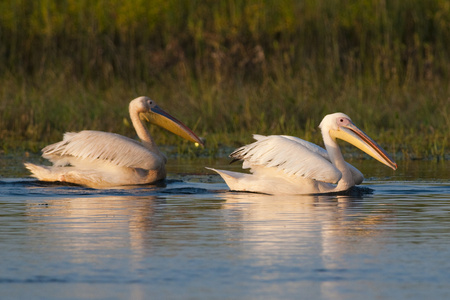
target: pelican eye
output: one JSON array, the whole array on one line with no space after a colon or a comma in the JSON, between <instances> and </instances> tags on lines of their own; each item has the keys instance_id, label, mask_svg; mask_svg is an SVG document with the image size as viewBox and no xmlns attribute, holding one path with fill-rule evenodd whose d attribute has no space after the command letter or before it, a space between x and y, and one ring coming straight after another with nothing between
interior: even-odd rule
<instances>
[{"instance_id":1,"label":"pelican eye","mask_svg":"<svg viewBox=\"0 0 450 300\"><path fill-rule=\"evenodd\" d=\"M337 125L340 126L344 126L348 125L351 121L348 119L344 117L339 117L337 120Z\"/></svg>"}]
</instances>

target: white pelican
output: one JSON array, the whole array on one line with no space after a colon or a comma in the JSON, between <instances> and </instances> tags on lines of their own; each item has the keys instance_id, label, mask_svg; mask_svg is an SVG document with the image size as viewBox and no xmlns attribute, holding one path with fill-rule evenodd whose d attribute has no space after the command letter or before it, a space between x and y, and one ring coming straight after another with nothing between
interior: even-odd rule
<instances>
[{"instance_id":1,"label":"white pelican","mask_svg":"<svg viewBox=\"0 0 450 300\"><path fill-rule=\"evenodd\" d=\"M129 112L132 123L142 143L133 139L113 133L87 130L76 133L70 132L65 133L62 141L42 148L43 157L51 161L54 166L40 166L29 163L25 163L26 168L30 170L33 176L42 181L56 181L67 182L95 188L104 188L117 186L153 183L166 177L165 165L167 158L160 151L147 129L140 118L144 118L149 122L160 126L186 139L199 144L203 144L201 140L186 126L157 106L154 101L147 97L142 96L131 101L129 105Z\"/></svg>"},{"instance_id":2,"label":"white pelican","mask_svg":"<svg viewBox=\"0 0 450 300\"><path fill-rule=\"evenodd\" d=\"M243 160L243 169L249 168L252 174L247 174L222 170L210 169L220 174L231 190L240 191L256 192L270 194L311 194L330 193L344 191L355 185L360 184L364 178L362 173L351 165L345 162L336 140L337 138L347 141L373 157L379 161L395 170L398 166L383 149L360 129L356 127L348 116L342 113L334 113L324 117L319 126L321 130L326 150L314 144L295 137L282 135L274 135L270 136L254 135L256 142L237 149L229 155L235 160Z\"/></svg>"}]
</instances>

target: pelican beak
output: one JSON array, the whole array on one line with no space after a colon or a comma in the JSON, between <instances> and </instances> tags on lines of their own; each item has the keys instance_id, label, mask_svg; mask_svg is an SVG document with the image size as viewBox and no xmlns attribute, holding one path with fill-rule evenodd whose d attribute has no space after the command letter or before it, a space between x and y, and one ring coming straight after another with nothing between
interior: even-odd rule
<instances>
[{"instance_id":1,"label":"pelican beak","mask_svg":"<svg viewBox=\"0 0 450 300\"><path fill-rule=\"evenodd\" d=\"M382 147L381 147L366 134L350 121L347 125L340 126L338 130L330 130L330 134L332 137L341 139L355 146L379 161L384 164L395 170L397 169L397 164L393 160Z\"/></svg>"},{"instance_id":2,"label":"pelican beak","mask_svg":"<svg viewBox=\"0 0 450 300\"><path fill-rule=\"evenodd\" d=\"M140 113L143 118L150 123L154 124L163 128L185 139L199 144L203 146L204 144L202 140L189 128L180 121L175 118L166 112L158 106L154 106L149 112L145 113Z\"/></svg>"}]
</instances>

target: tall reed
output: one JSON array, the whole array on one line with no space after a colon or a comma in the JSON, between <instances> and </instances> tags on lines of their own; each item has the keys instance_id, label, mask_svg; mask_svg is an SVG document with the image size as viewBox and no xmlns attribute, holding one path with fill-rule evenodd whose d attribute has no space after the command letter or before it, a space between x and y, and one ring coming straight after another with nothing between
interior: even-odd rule
<instances>
[{"instance_id":1,"label":"tall reed","mask_svg":"<svg viewBox=\"0 0 450 300\"><path fill-rule=\"evenodd\" d=\"M396 152L415 158L448 155L449 119L449 84L450 6L447 0L378 1L314 0L250 0L204 1L168 0L139 1L20 0L0 2L0 137L4 149L21 145L28 149L37 149L43 144L58 140L63 132L88 128L112 131L129 135L134 134L127 121L127 102L134 97L143 94L150 96L209 140L209 147L216 148L223 144L233 146L250 141L250 133L284 133L298 135L320 143L317 126L324 114L336 111L346 112L369 133ZM161 143L176 143L172 136L160 134Z\"/></svg>"}]
</instances>

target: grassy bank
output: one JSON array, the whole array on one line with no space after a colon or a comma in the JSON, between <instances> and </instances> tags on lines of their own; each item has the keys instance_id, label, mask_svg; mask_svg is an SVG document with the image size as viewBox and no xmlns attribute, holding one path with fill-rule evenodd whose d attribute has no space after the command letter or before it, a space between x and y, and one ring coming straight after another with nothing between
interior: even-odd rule
<instances>
[{"instance_id":1,"label":"grassy bank","mask_svg":"<svg viewBox=\"0 0 450 300\"><path fill-rule=\"evenodd\" d=\"M210 78L195 80L168 77L153 85L142 84L131 87L122 82L117 82L107 89L83 86L72 80L52 74L28 83L19 80L11 81L0 88L2 100L2 113L0 121L0 136L4 150L19 147L36 152L46 144L60 140L64 131L76 131L84 129L94 129L114 132L133 137L135 133L129 124L127 107L129 100L139 95L149 95L165 109L180 119L207 140L206 154L215 155L221 146L237 146L251 141L251 133L295 135L320 144L321 136L317 126L325 114L338 111L346 112L356 123L390 152L405 158L441 158L449 154L450 116L448 105L448 90L439 85L413 85L403 88L384 88L367 84L356 85L349 83L334 87L314 86L314 82L306 82L299 78L288 78L259 85L234 82L219 85L210 82ZM187 143L172 135L156 128L151 129L160 144L181 145L180 152L190 151Z\"/></svg>"},{"instance_id":2,"label":"grassy bank","mask_svg":"<svg viewBox=\"0 0 450 300\"><path fill-rule=\"evenodd\" d=\"M404 158L442 158L449 155L450 119L449 103L450 37L450 6L447 0L420 1L287 1L184 1L180 0L150 1L37 1L0 1L0 145L5 152L18 147L35 152L48 143L58 141L65 131L96 129L134 136L134 131L129 125L127 107L129 100L140 95L148 95L208 140L205 155L217 155L221 146L233 147L251 141L250 133L295 135L320 144L322 139L316 127L325 114L337 111L345 112L363 129L389 151ZM152 129L160 144L178 145L176 151L185 152L194 151L186 143L157 129Z\"/></svg>"}]
</instances>

